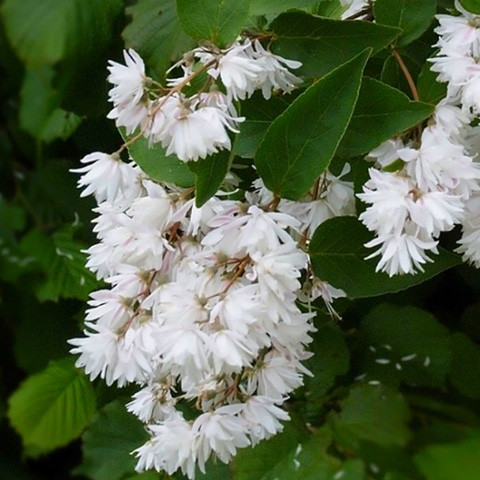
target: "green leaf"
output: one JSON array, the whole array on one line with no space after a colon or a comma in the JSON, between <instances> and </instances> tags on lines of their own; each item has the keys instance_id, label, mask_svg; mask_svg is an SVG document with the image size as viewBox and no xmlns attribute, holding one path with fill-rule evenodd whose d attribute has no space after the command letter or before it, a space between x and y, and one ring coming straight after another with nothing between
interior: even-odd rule
<instances>
[{"instance_id":1,"label":"green leaf","mask_svg":"<svg viewBox=\"0 0 480 480\"><path fill-rule=\"evenodd\" d=\"M360 385L351 389L347 398L340 402L341 411L330 414L329 421L333 428L334 438L341 446L349 451L356 451L362 442L369 441L381 445L404 446L410 438L411 434L407 424L410 418L410 413L406 402L401 394L383 386Z\"/></svg>"},{"instance_id":2,"label":"green leaf","mask_svg":"<svg viewBox=\"0 0 480 480\"><path fill-rule=\"evenodd\" d=\"M128 146L128 150L131 157L138 166L152 179L161 182L173 183L181 187L189 187L193 185L195 180L193 175L186 163L179 160L176 156L172 155L166 156L164 148L159 143L149 146L148 139L141 138ZM121 130L124 140L129 140Z\"/></svg>"},{"instance_id":3,"label":"green leaf","mask_svg":"<svg viewBox=\"0 0 480 480\"><path fill-rule=\"evenodd\" d=\"M264 181L266 187L277 195L294 200L301 198L310 188L318 177L328 166L351 118L360 87L361 77L369 52L366 51L338 68L315 83L296 99L270 126L257 151L255 162L258 172Z\"/></svg>"},{"instance_id":4,"label":"green leaf","mask_svg":"<svg viewBox=\"0 0 480 480\"><path fill-rule=\"evenodd\" d=\"M81 252L86 246L73 239L73 227L66 225L49 237L35 228L22 239L21 246L22 251L34 258L42 268L46 278L36 285L36 295L40 301L49 300L57 301L60 297L86 300L90 292L99 286L94 274L85 268L85 255Z\"/></svg>"},{"instance_id":5,"label":"green leaf","mask_svg":"<svg viewBox=\"0 0 480 480\"><path fill-rule=\"evenodd\" d=\"M298 9L311 6L317 3L315 0L250 0L250 15L264 15L284 12L289 9Z\"/></svg>"},{"instance_id":6,"label":"green leaf","mask_svg":"<svg viewBox=\"0 0 480 480\"><path fill-rule=\"evenodd\" d=\"M435 105L441 100L447 96L447 82L438 82L437 79L438 74L431 71L431 62L426 62L422 68L418 77L417 84L417 88L420 100Z\"/></svg>"},{"instance_id":7,"label":"green leaf","mask_svg":"<svg viewBox=\"0 0 480 480\"><path fill-rule=\"evenodd\" d=\"M463 8L472 13L476 14L480 14L480 3L476 0L459 0L459 2Z\"/></svg>"},{"instance_id":8,"label":"green leaf","mask_svg":"<svg viewBox=\"0 0 480 480\"><path fill-rule=\"evenodd\" d=\"M233 472L233 478L236 480L242 480L263 479L273 467L277 464L279 460L288 456L291 452L295 452L299 444L307 441L309 437L304 426L294 417L290 422L286 422L284 430L267 441L263 441L254 447L239 450L231 465Z\"/></svg>"},{"instance_id":9,"label":"green leaf","mask_svg":"<svg viewBox=\"0 0 480 480\"><path fill-rule=\"evenodd\" d=\"M449 377L450 383L463 395L472 399L480 399L480 377L479 373L480 367L480 349L478 345L473 342L470 338L463 334L459 333L455 333L451 338L451 342L453 353L453 357Z\"/></svg>"},{"instance_id":10,"label":"green leaf","mask_svg":"<svg viewBox=\"0 0 480 480\"><path fill-rule=\"evenodd\" d=\"M353 217L337 217L328 220L319 226L312 237L309 248L313 269L316 276L345 291L350 298L371 297L400 291L421 283L448 269L461 263L460 256L440 249L440 255L432 255L433 263L424 264L424 272L411 275L397 275L390 278L385 272L374 272L379 259L373 258L368 260L364 259L372 252L363 245L372 239L372 235L360 221Z\"/></svg>"},{"instance_id":11,"label":"green leaf","mask_svg":"<svg viewBox=\"0 0 480 480\"><path fill-rule=\"evenodd\" d=\"M300 69L295 70L295 74L308 78L321 77L362 52L367 48L371 48L373 54L390 44L401 32L399 29L375 24L370 22L331 20L301 12L288 12L281 15L274 20L271 27L275 35L275 40L272 44L272 50L277 54L289 59L299 60L304 64ZM346 77L340 82L339 87L348 78Z\"/></svg>"},{"instance_id":12,"label":"green leaf","mask_svg":"<svg viewBox=\"0 0 480 480\"><path fill-rule=\"evenodd\" d=\"M361 322L358 334L362 350L356 358L361 361L361 371L367 374L365 381L372 380L391 385L397 385L400 381L413 386L437 387L444 388L445 380L450 368L452 353L450 334L446 328L427 312L412 306L401 307L382 303L372 310Z\"/></svg>"},{"instance_id":13,"label":"green leaf","mask_svg":"<svg viewBox=\"0 0 480 480\"><path fill-rule=\"evenodd\" d=\"M47 451L64 445L79 436L92 417L96 408L95 397L92 385L85 375L73 366L73 359L67 358L60 361L53 362L43 371L28 378L10 398L8 415L12 425L21 436L25 447L37 447Z\"/></svg>"},{"instance_id":14,"label":"green leaf","mask_svg":"<svg viewBox=\"0 0 480 480\"><path fill-rule=\"evenodd\" d=\"M413 102L403 93L379 81L368 77L363 79L359 95L352 118L337 151L337 155L348 158L367 153L385 141L399 134L423 120L432 114L434 110L434 106L419 102Z\"/></svg>"},{"instance_id":15,"label":"green leaf","mask_svg":"<svg viewBox=\"0 0 480 480\"><path fill-rule=\"evenodd\" d=\"M374 11L375 19L377 23L401 28L403 31L396 41L397 46L407 45L418 38L426 31L433 21L436 10L437 4L436 0L377 0L374 5Z\"/></svg>"},{"instance_id":16,"label":"green leaf","mask_svg":"<svg viewBox=\"0 0 480 480\"><path fill-rule=\"evenodd\" d=\"M415 461L427 480L472 480L480 477L480 437L456 443L447 444L429 445L415 455Z\"/></svg>"},{"instance_id":17,"label":"green leaf","mask_svg":"<svg viewBox=\"0 0 480 480\"><path fill-rule=\"evenodd\" d=\"M317 7L315 14L320 16L338 20L341 20L343 13L347 10L348 6L347 4L343 4L338 0L323 0Z\"/></svg>"},{"instance_id":18,"label":"green leaf","mask_svg":"<svg viewBox=\"0 0 480 480\"><path fill-rule=\"evenodd\" d=\"M98 1L91 0L25 0L20 2L16 0L5 0L0 11L6 34L13 48L26 65L33 67L44 65L53 65L65 58L84 57L86 53L104 43L105 39L110 39L114 15L122 5L121 0Z\"/></svg>"},{"instance_id":19,"label":"green leaf","mask_svg":"<svg viewBox=\"0 0 480 480\"><path fill-rule=\"evenodd\" d=\"M229 169L231 152L227 150L221 150L221 151L204 159L199 160L196 162L189 162L189 167L195 175L195 202L197 207L201 207L206 202L218 191Z\"/></svg>"},{"instance_id":20,"label":"green leaf","mask_svg":"<svg viewBox=\"0 0 480 480\"><path fill-rule=\"evenodd\" d=\"M176 0L178 16L183 29L189 35L196 40L202 43L208 41L219 47L224 47L234 42L247 22L250 8L248 0Z\"/></svg>"},{"instance_id":21,"label":"green leaf","mask_svg":"<svg viewBox=\"0 0 480 480\"><path fill-rule=\"evenodd\" d=\"M65 140L74 132L81 122L81 118L74 114L66 111L60 108L61 98L60 92L53 89L52 84L55 72L51 67L46 66L36 69L27 69L22 87L20 96L21 100L19 116L20 118L20 126L31 135L38 139L48 143L58 138Z\"/></svg>"},{"instance_id":22,"label":"green leaf","mask_svg":"<svg viewBox=\"0 0 480 480\"><path fill-rule=\"evenodd\" d=\"M190 38L186 36L181 29L178 17L176 13L176 5L175 0L165 0L161 2L157 0L139 0L137 3L127 8L126 13L131 16L131 22L127 25L122 34L126 47L135 49L149 66L153 67L159 75L163 75L170 66L171 61L175 60L186 51L191 49L194 45Z\"/></svg>"},{"instance_id":23,"label":"green leaf","mask_svg":"<svg viewBox=\"0 0 480 480\"><path fill-rule=\"evenodd\" d=\"M121 401L117 400L103 407L96 415L83 436L83 463L76 469L75 473L85 475L94 480L117 480L128 474L133 475L136 462L135 457L129 454L148 440L148 435L142 423L134 416L128 412Z\"/></svg>"},{"instance_id":24,"label":"green leaf","mask_svg":"<svg viewBox=\"0 0 480 480\"><path fill-rule=\"evenodd\" d=\"M296 98L295 94L287 95L274 95L268 101L260 93L256 93L249 99L242 102L242 115L246 120L240 124L240 133L238 136L235 147L235 154L244 158L254 158L255 153L269 126L291 103Z\"/></svg>"}]
</instances>

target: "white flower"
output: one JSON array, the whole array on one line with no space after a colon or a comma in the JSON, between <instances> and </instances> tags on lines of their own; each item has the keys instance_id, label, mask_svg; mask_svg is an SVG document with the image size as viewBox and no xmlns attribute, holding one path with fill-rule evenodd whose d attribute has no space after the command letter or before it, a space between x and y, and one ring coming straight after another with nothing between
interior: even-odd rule
<instances>
[{"instance_id":1,"label":"white flower","mask_svg":"<svg viewBox=\"0 0 480 480\"><path fill-rule=\"evenodd\" d=\"M139 181L139 173L133 164L123 162L118 155L110 155L99 152L94 152L81 159L81 163L88 165L77 169L70 169L71 172L83 174L78 181L78 188L85 187L79 196L84 197L88 195L93 195L98 203L105 201L113 203L119 199L128 198L133 198L138 195L140 190Z\"/></svg>"},{"instance_id":2,"label":"white flower","mask_svg":"<svg viewBox=\"0 0 480 480\"><path fill-rule=\"evenodd\" d=\"M370 158L374 158L380 167L386 167L390 165L399 159L398 150L405 147L405 146L401 139L397 138L393 138L386 141L368 153L367 159Z\"/></svg>"},{"instance_id":3,"label":"white flower","mask_svg":"<svg viewBox=\"0 0 480 480\"><path fill-rule=\"evenodd\" d=\"M135 415L142 421L146 423L157 422L163 421L174 415L176 411L174 407L175 402L172 397L168 386L156 383L154 383L145 387L133 395L133 400L126 405L127 410Z\"/></svg>"},{"instance_id":4,"label":"white flower","mask_svg":"<svg viewBox=\"0 0 480 480\"><path fill-rule=\"evenodd\" d=\"M148 102L144 98L146 88L151 81L151 79L145 75L145 66L143 60L132 48L124 52L124 57L126 66L110 60L108 81L115 85L109 92L109 100L114 103L114 107L106 117L116 119L117 126L125 126L128 134L132 133L142 121L146 118L148 111Z\"/></svg>"},{"instance_id":5,"label":"white flower","mask_svg":"<svg viewBox=\"0 0 480 480\"><path fill-rule=\"evenodd\" d=\"M238 415L243 408L243 404L234 404L218 408L212 412L205 413L196 418L193 424L192 429L195 434L196 448L199 468L203 473L205 464L213 451L222 462L227 463L236 452L237 448L243 448L251 444L247 436L246 420Z\"/></svg>"}]
</instances>

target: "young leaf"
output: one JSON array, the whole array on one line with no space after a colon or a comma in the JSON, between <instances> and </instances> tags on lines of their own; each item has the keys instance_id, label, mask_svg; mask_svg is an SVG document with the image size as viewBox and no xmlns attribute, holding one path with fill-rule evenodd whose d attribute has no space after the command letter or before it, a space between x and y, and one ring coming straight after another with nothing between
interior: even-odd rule
<instances>
[{"instance_id":1,"label":"young leaf","mask_svg":"<svg viewBox=\"0 0 480 480\"><path fill-rule=\"evenodd\" d=\"M409 440L411 433L407 425L410 415L407 403L401 394L383 386L359 385L351 389L348 397L340 403L340 412L331 414L329 419L334 433L334 438L341 446L349 451L356 451L362 442L368 441L382 445L389 445L404 446Z\"/></svg>"},{"instance_id":2,"label":"young leaf","mask_svg":"<svg viewBox=\"0 0 480 480\"><path fill-rule=\"evenodd\" d=\"M8 416L12 425L21 436L25 447L38 447L44 451L48 451L64 445L79 436L94 414L96 407L95 397L92 384L80 371L73 366L73 358L67 358L60 361L53 362L43 371L28 378L10 398Z\"/></svg>"},{"instance_id":3,"label":"young leaf","mask_svg":"<svg viewBox=\"0 0 480 480\"><path fill-rule=\"evenodd\" d=\"M461 263L460 256L440 249L440 255L432 255L433 263L427 263L424 267L425 272L412 275L400 275L389 277L385 272L374 272L379 259L373 258L368 260L364 258L373 252L364 246L372 237L372 233L367 230L360 221L353 217L335 217L321 224L315 232L309 246L312 265L316 276L329 282L336 287L344 290L350 298L370 297L400 291L422 283L445 270Z\"/></svg>"},{"instance_id":4,"label":"young leaf","mask_svg":"<svg viewBox=\"0 0 480 480\"><path fill-rule=\"evenodd\" d=\"M208 41L219 47L224 47L234 42L245 25L249 16L250 0L176 0L177 11L180 22L184 31L193 38L201 43Z\"/></svg>"},{"instance_id":5,"label":"young leaf","mask_svg":"<svg viewBox=\"0 0 480 480\"><path fill-rule=\"evenodd\" d=\"M121 401L117 400L107 405L98 412L83 436L83 463L76 469L75 473L87 476L93 480L118 480L128 474L133 475L136 462L135 457L129 454L148 440L148 435L142 423L133 415L128 412Z\"/></svg>"},{"instance_id":6,"label":"young leaf","mask_svg":"<svg viewBox=\"0 0 480 480\"><path fill-rule=\"evenodd\" d=\"M222 150L218 153L196 162L189 162L189 166L191 170L195 175L195 202L197 207L200 207L217 192L223 181L228 171L231 152L227 150Z\"/></svg>"},{"instance_id":7,"label":"young leaf","mask_svg":"<svg viewBox=\"0 0 480 480\"><path fill-rule=\"evenodd\" d=\"M294 200L301 198L310 188L318 177L328 166L351 118L360 87L362 72L370 52L365 51L316 82L294 101L270 126L256 153L255 165L267 188L277 195Z\"/></svg>"},{"instance_id":8,"label":"young leaf","mask_svg":"<svg viewBox=\"0 0 480 480\"><path fill-rule=\"evenodd\" d=\"M272 50L277 54L290 59L301 61L303 65L300 69L295 70L295 74L308 78L318 78L359 54L367 48L372 48L372 55L387 46L401 33L399 29L367 22L331 20L296 11L282 14L273 21L271 27L275 35L275 40L272 44Z\"/></svg>"},{"instance_id":9,"label":"young leaf","mask_svg":"<svg viewBox=\"0 0 480 480\"><path fill-rule=\"evenodd\" d=\"M176 10L176 0L165 0L161 2L157 0L140 0L126 9L126 13L132 17L131 22L127 25L122 34L127 48L133 48L140 54L147 64L153 68L159 75L163 75L170 66L170 62L180 57L183 52L193 48L193 41L181 30Z\"/></svg>"},{"instance_id":10,"label":"young leaf","mask_svg":"<svg viewBox=\"0 0 480 480\"><path fill-rule=\"evenodd\" d=\"M398 27L402 29L403 31L396 41L397 46L407 45L419 37L426 31L433 21L436 10L437 4L436 0L379 0L374 3L374 13L376 22L380 24Z\"/></svg>"},{"instance_id":11,"label":"young leaf","mask_svg":"<svg viewBox=\"0 0 480 480\"><path fill-rule=\"evenodd\" d=\"M449 371L452 355L451 341L449 331L427 312L412 306L401 307L385 304L381 304L376 307L362 320L358 334L361 350L361 371L367 374L365 381L376 380L382 383L394 386L401 382L411 385L444 388L446 376Z\"/></svg>"},{"instance_id":12,"label":"young leaf","mask_svg":"<svg viewBox=\"0 0 480 480\"><path fill-rule=\"evenodd\" d=\"M421 102L413 102L404 94L398 90L377 80L368 77L363 79L358 99L350 122L337 151L337 155L346 158L350 158L358 155L365 154L385 141L415 125L433 113L435 107Z\"/></svg>"}]
</instances>

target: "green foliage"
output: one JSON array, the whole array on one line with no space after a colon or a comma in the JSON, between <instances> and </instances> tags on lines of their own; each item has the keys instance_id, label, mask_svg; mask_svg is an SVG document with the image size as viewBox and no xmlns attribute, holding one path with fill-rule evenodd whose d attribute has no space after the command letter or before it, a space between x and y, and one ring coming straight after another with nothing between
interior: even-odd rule
<instances>
[{"instance_id":1,"label":"green foliage","mask_svg":"<svg viewBox=\"0 0 480 480\"><path fill-rule=\"evenodd\" d=\"M358 95L362 72L369 53L364 52L324 77L310 87L289 106L269 127L256 153L255 165L267 188L277 195L294 200L301 198L312 186L319 175L324 172L330 162L350 120ZM348 81L340 81L348 77Z\"/></svg>"},{"instance_id":2,"label":"green foliage","mask_svg":"<svg viewBox=\"0 0 480 480\"><path fill-rule=\"evenodd\" d=\"M479 14L480 14L480 6L478 2L478 0L459 0L459 2L463 8L472 13Z\"/></svg>"},{"instance_id":3,"label":"green foliage","mask_svg":"<svg viewBox=\"0 0 480 480\"><path fill-rule=\"evenodd\" d=\"M244 0L240 2L236 0L176 0L178 17L185 32L193 38L201 43L209 41L218 46L223 47L232 43L240 33L248 18L249 14L249 0Z\"/></svg>"},{"instance_id":4,"label":"green foliage","mask_svg":"<svg viewBox=\"0 0 480 480\"><path fill-rule=\"evenodd\" d=\"M85 375L73 366L73 359L69 357L61 361L52 363L43 371L28 378L10 398L9 403L8 417L12 425L21 436L25 447L33 447L44 452L64 445L78 437L91 419L96 409L95 397L92 385Z\"/></svg>"},{"instance_id":5,"label":"green foliage","mask_svg":"<svg viewBox=\"0 0 480 480\"><path fill-rule=\"evenodd\" d=\"M410 101L408 97L401 92L377 80L367 77L363 79L358 99L351 120L336 153L342 157L349 158L367 153L385 141L412 127L432 114L434 110L433 106L423 103Z\"/></svg>"},{"instance_id":6,"label":"green foliage","mask_svg":"<svg viewBox=\"0 0 480 480\"><path fill-rule=\"evenodd\" d=\"M302 62L303 66L296 72L305 78L319 78L368 48L372 49L373 55L388 45L402 32L398 29L366 22L349 22L326 19L301 12L283 13L275 19L271 26L276 39L272 46L274 52L286 58L291 58Z\"/></svg>"},{"instance_id":7,"label":"green foliage","mask_svg":"<svg viewBox=\"0 0 480 480\"><path fill-rule=\"evenodd\" d=\"M97 413L83 436L83 462L77 469L75 473L85 475L94 480L118 480L123 477L133 475L136 462L135 458L130 454L134 449L139 447L149 438L143 426L134 416L126 411L124 401L117 400L108 404Z\"/></svg>"},{"instance_id":8,"label":"green foliage","mask_svg":"<svg viewBox=\"0 0 480 480\"><path fill-rule=\"evenodd\" d=\"M374 12L376 21L381 24L398 27L402 29L402 33L396 40L396 45L400 46L408 44L422 35L428 28L436 11L436 0L377 0L374 5Z\"/></svg>"},{"instance_id":9,"label":"green foliage","mask_svg":"<svg viewBox=\"0 0 480 480\"><path fill-rule=\"evenodd\" d=\"M364 259L372 252L363 245L371 239L371 234L355 217L335 217L321 224L315 232L310 242L309 251L314 272L319 277L344 290L350 298L369 297L399 291L419 284L445 270L451 268L460 263L460 257L447 251L442 250L433 263L429 263L424 266L424 272L413 275L404 275L389 277L385 272L375 272L376 264L375 259Z\"/></svg>"}]
</instances>

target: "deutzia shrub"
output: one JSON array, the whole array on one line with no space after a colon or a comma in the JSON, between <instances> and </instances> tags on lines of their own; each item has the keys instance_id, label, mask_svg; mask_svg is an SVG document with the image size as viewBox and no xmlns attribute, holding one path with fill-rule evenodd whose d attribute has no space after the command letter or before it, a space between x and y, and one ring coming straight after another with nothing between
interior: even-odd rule
<instances>
[{"instance_id":1,"label":"deutzia shrub","mask_svg":"<svg viewBox=\"0 0 480 480\"><path fill-rule=\"evenodd\" d=\"M438 15L436 52L426 63L434 82L446 83L446 94L434 106L422 100L395 42L401 42L403 23L382 27L383 3L379 2L339 2L341 12L335 23L359 38L371 28L380 28L387 41L359 43L326 65L316 65L304 45L296 58L293 28L305 23L304 43L332 26L331 21L299 10L280 15L266 28L251 28L233 19L233 34L191 23L191 11L178 1L179 20L197 45L171 59L163 79L151 72L133 47L123 51L123 62L109 61L108 70L110 113L125 140L115 152L87 154L76 169L81 196L92 195L96 202L93 231L98 241L87 249L87 266L105 286L89 296L83 337L69 340L77 363L93 380L98 377L121 388L132 383L137 390L126 408L144 424L150 440L134 450L138 472L152 469L194 477L197 469L205 473L210 458L227 463L241 450L280 433L290 418L287 400L311 373L302 362L309 358L316 312L324 310L335 320L341 318L332 305L335 298L363 296L354 289L334 255L355 257L373 278L382 278L387 292L405 288L387 282L395 276L422 272L431 276L457 261L448 257L440 270L427 270L440 250L441 235L458 227L463 229L456 248L464 260L480 266L480 168L477 160L480 105L480 18L456 2L456 11ZM362 74L373 52L388 46L409 87L413 102L397 89ZM395 104L403 104L408 113L377 130L376 108L380 117ZM352 225L363 239L356 245L342 224ZM372 113L367 98L382 98ZM365 131L375 138L362 144ZM191 10L201 16L197 1Z\"/></svg>"}]
</instances>

